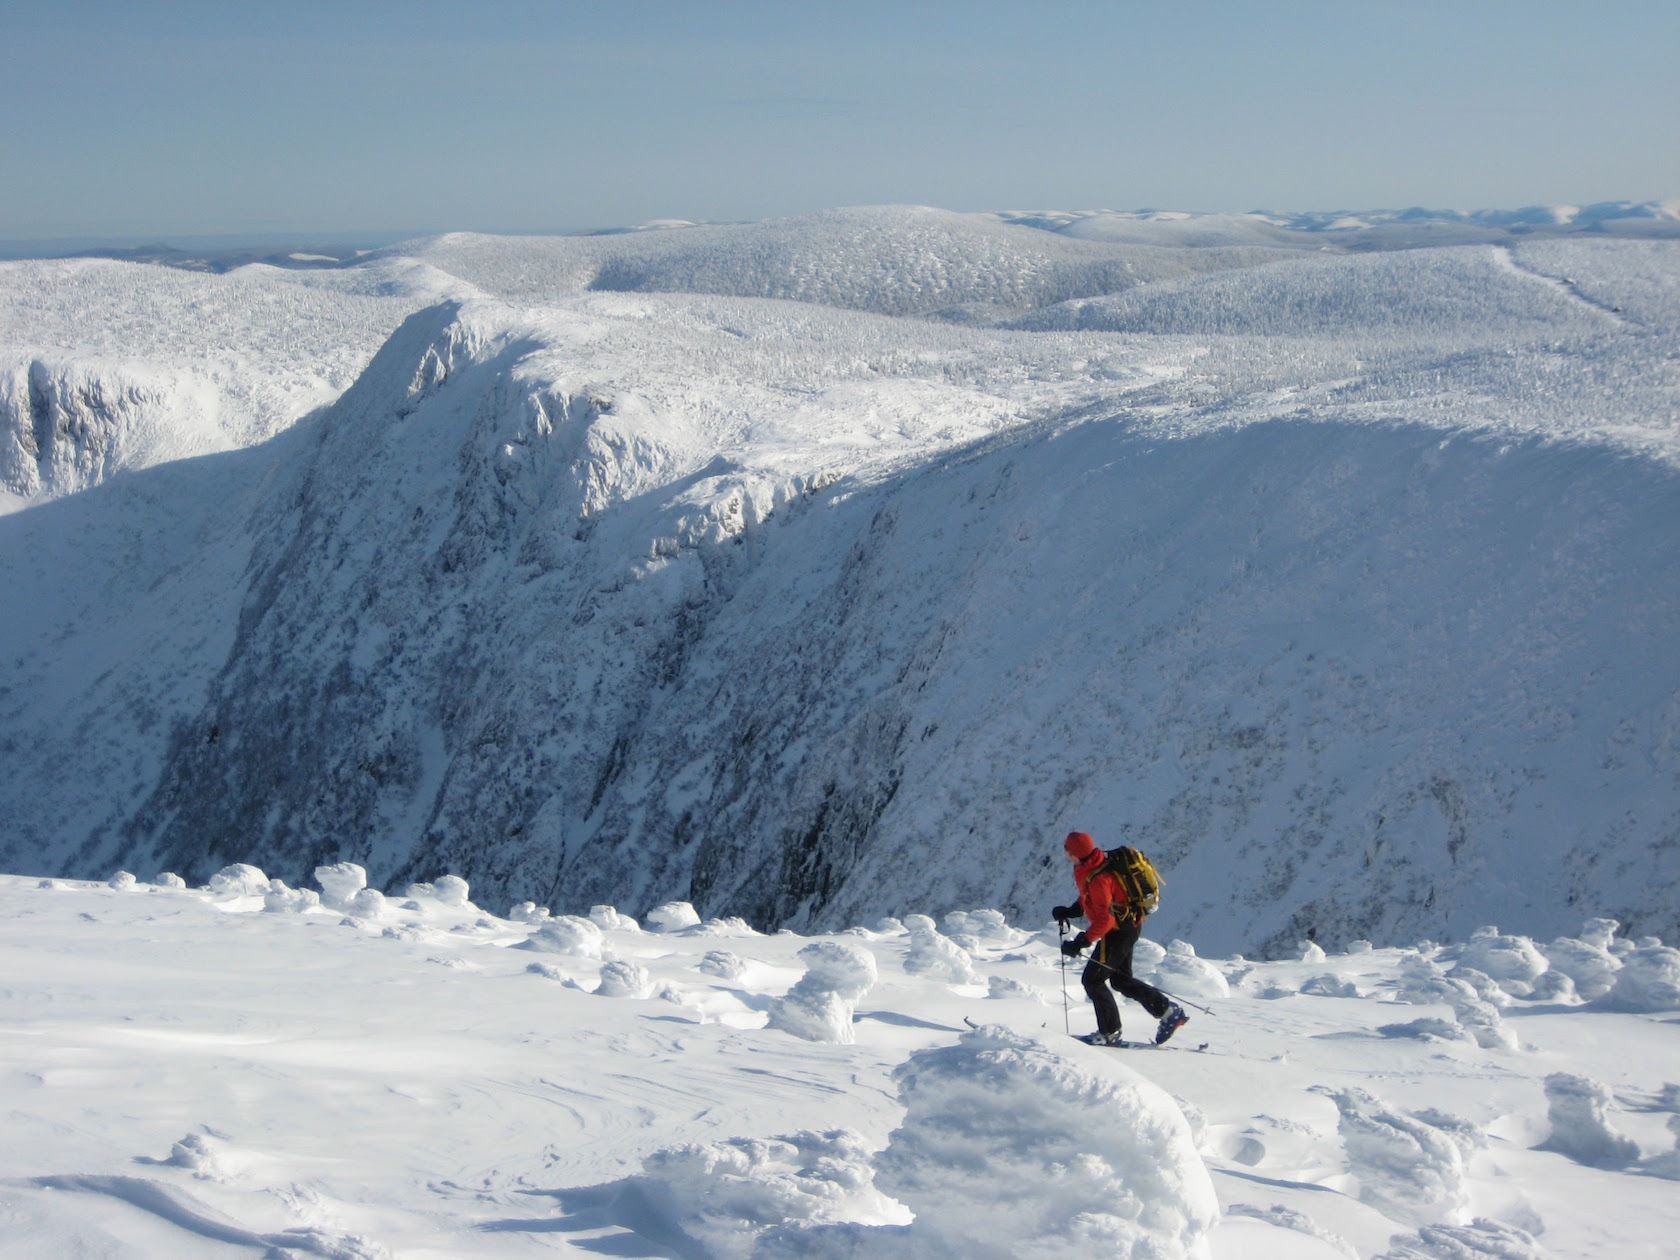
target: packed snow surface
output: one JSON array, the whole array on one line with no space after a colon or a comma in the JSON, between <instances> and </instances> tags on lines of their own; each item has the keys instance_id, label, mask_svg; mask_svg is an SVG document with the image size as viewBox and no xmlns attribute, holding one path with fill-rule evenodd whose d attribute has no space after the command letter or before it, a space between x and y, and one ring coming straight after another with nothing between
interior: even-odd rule
<instances>
[{"instance_id":1,"label":"packed snow surface","mask_svg":"<svg viewBox=\"0 0 1680 1260\"><path fill-rule=\"evenodd\" d=\"M371 891L350 863L322 867L318 885L297 890L244 863L193 889L165 876L80 882L0 875L0 1108L0 1251L9 1257L254 1255L345 1258L607 1254L692 1260L1021 1258L1087 1253L1144 1260L1661 1258L1680 1226L1680 994L1643 1005L1535 996L1537 943L1492 929L1462 946L1298 950L1305 959L1264 962L1188 953L1182 941L1139 952L1141 976L1171 987L1173 958L1199 961L1223 986L1165 1048L1108 1049L1078 1043L1093 1021L1046 915L1006 934L995 910L960 911L938 927L890 920L813 937L666 909L659 932L606 904L574 919L526 903L502 918L458 879ZM1597 918L1568 938L1615 961L1618 976L1665 946ZM966 957L972 977L911 965L934 937ZM1529 960L1497 978L1472 966L1497 953ZM1154 1021L1124 1003L1127 1034L1147 1041ZM1467 1015L1510 1034L1488 1043L1468 1033Z\"/></svg>"},{"instance_id":2,"label":"packed snow surface","mask_svg":"<svg viewBox=\"0 0 1680 1260\"><path fill-rule=\"evenodd\" d=\"M58 877L174 869L195 883L247 862L285 882L263 896L304 910L316 867L364 866L373 888L326 879L322 904L371 915L389 887L459 876L499 904L549 908L527 963L590 957L595 906L617 906L661 937L686 930L678 912L814 931L900 915L917 974L973 985L966 949L1066 898L1055 841L1073 827L1144 848L1169 879L1162 934L1194 944L1162 959L1187 990L1220 993L1209 958L1439 939L1463 942L1490 921L1535 942L1523 951L1489 938L1459 971L1405 973L1484 1048L1508 1039L1481 981L1645 1007L1674 986L1669 953L1619 961L1577 934L1584 912L1618 918L1635 937L1680 935L1680 262L1671 208L1646 205L1479 216L962 215L904 207L569 239L444 235L317 271L248 266L218 276L92 259L0 265L0 472L12 511L1 515L0 866ZM788 1022L828 1030L858 998L840 979L780 1008ZM948 918L992 906L999 924Z\"/></svg>"}]
</instances>

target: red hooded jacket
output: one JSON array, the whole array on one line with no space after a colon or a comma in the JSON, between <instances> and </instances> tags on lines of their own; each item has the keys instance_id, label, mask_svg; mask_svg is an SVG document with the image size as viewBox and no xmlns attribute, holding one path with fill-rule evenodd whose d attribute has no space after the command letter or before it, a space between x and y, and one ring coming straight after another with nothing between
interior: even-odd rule
<instances>
[{"instance_id":1,"label":"red hooded jacket","mask_svg":"<svg viewBox=\"0 0 1680 1260\"><path fill-rule=\"evenodd\" d=\"M1099 941L1117 926L1117 908L1121 915L1126 915L1129 903L1124 888L1112 873L1095 874L1107 856L1086 832L1071 832L1063 844L1070 857L1075 859L1074 875L1079 892L1079 904L1090 925L1083 933L1088 943Z\"/></svg>"}]
</instances>

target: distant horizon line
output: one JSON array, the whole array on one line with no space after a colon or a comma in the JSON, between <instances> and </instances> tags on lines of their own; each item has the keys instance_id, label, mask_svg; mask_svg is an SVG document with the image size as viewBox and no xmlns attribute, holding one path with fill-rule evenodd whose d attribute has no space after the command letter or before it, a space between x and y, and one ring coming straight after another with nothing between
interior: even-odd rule
<instances>
[{"instance_id":1,"label":"distant horizon line","mask_svg":"<svg viewBox=\"0 0 1680 1260\"><path fill-rule=\"evenodd\" d=\"M0 261L21 261L75 256L101 250L117 252L174 251L187 252L298 249L314 246L370 251L407 241L460 232L492 236L599 236L696 227L742 226L850 210L897 208L939 210L947 208L914 202L836 205L815 210L753 218L693 220L662 216L633 223L574 226L283 229L219 232L86 233L0 237ZM1291 225L1368 216L1411 217L1465 223L1532 222L1531 216L1568 211L1572 217L1597 211L1593 217L1643 217L1680 219L1680 198L1652 198L1643 200L1614 199L1589 202L1534 203L1517 207L1444 208L1419 205L1301 210L1204 211L1162 206L1144 206L1119 210L1111 208L970 209L947 211L959 215L992 215L1008 221L1066 216L1069 220L1099 216L1183 216L1187 218L1261 218ZM1610 216L1612 210L1660 212L1641 216ZM1553 218L1560 226L1571 219Z\"/></svg>"}]
</instances>

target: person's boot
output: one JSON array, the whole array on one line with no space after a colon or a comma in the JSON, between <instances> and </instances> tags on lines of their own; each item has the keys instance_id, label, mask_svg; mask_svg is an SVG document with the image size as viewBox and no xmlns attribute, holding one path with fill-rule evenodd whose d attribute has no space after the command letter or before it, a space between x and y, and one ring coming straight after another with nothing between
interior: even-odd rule
<instances>
[{"instance_id":1,"label":"person's boot","mask_svg":"<svg viewBox=\"0 0 1680 1260\"><path fill-rule=\"evenodd\" d=\"M1155 1038L1156 1045L1163 1044L1172 1037L1177 1030L1188 1022L1188 1016L1178 1003L1171 1002L1159 1022Z\"/></svg>"},{"instance_id":2,"label":"person's boot","mask_svg":"<svg viewBox=\"0 0 1680 1260\"><path fill-rule=\"evenodd\" d=\"M1124 1044L1121 1032L1117 1029L1113 1033L1105 1034L1099 1031L1090 1034L1082 1039L1088 1044L1098 1046L1116 1046Z\"/></svg>"}]
</instances>

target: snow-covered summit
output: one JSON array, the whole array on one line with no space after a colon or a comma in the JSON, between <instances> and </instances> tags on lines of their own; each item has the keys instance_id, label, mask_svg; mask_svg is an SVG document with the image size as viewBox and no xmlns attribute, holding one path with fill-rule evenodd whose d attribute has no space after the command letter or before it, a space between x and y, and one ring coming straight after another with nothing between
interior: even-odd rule
<instances>
[{"instance_id":1,"label":"snow-covered summit","mask_svg":"<svg viewBox=\"0 0 1680 1260\"><path fill-rule=\"evenodd\" d=\"M213 294L229 347L246 312L265 322L250 378L277 379L299 295L344 295L365 336L355 385L268 441L193 459L98 463L81 490L0 519L6 780L0 865L58 873L172 867L199 879L229 861L255 861L295 884L315 866L348 858L385 881L460 873L491 898L580 914L603 902L640 912L674 898L758 923L832 927L885 912L989 904L1023 917L1065 897L1053 839L1072 825L1142 844L1170 875L1167 930L1215 950L1468 934L1489 919L1548 935L1587 911L1672 934L1680 612L1677 247L1665 241L1557 239L1350 256L1102 244L990 218L898 209L579 239L438 238L342 270L190 276L171 320L188 321ZM8 412L19 442L42 415L29 367ZM169 365L193 338L178 328L132 344ZM145 293L140 267L104 263L123 293ZM982 303L986 319L912 318L956 303ZM277 285L271 306L238 301L239 286Z\"/></svg>"}]
</instances>

